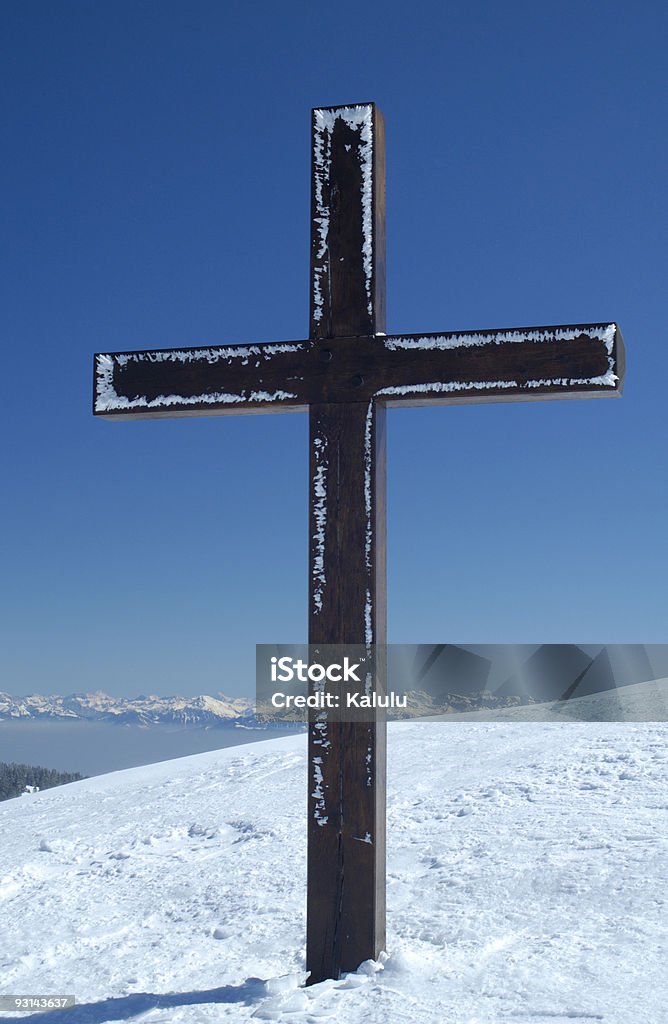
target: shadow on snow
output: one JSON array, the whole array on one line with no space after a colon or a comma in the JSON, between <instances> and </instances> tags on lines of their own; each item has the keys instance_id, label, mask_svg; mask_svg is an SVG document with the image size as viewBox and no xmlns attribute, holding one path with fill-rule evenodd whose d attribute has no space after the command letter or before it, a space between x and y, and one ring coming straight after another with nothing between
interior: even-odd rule
<instances>
[{"instance_id":1,"label":"shadow on snow","mask_svg":"<svg viewBox=\"0 0 668 1024\"><path fill-rule=\"evenodd\" d=\"M238 986L229 985L207 990L165 994L139 993L88 1003L78 1004L68 1009L49 1010L28 1015L0 1017L0 1022L16 1022L40 1024L103 1024L103 1022L128 1020L152 1010L208 1003L253 1005L268 995L266 982L257 978L250 978Z\"/></svg>"}]
</instances>

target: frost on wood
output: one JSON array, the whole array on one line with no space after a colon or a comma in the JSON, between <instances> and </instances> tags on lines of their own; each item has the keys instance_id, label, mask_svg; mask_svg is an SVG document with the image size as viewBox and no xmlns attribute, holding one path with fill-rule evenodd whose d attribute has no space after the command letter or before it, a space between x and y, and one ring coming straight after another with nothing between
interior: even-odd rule
<instances>
[{"instance_id":1,"label":"frost on wood","mask_svg":"<svg viewBox=\"0 0 668 1024\"><path fill-rule=\"evenodd\" d=\"M373 643L372 606L372 601L370 589L367 586L365 601L364 617L365 637L365 644L368 646Z\"/></svg>"},{"instance_id":2,"label":"frost on wood","mask_svg":"<svg viewBox=\"0 0 668 1024\"><path fill-rule=\"evenodd\" d=\"M585 328L540 328L525 330L482 331L415 336L393 336L385 337L384 344L388 350L405 349L445 349L496 344L539 342L570 341L576 340L584 334L589 338L604 342L609 355L613 353L616 328L615 324L590 325Z\"/></svg>"},{"instance_id":3,"label":"frost on wood","mask_svg":"<svg viewBox=\"0 0 668 1024\"><path fill-rule=\"evenodd\" d=\"M121 369L129 363L206 363L210 365L239 359L244 366L254 363L256 368L274 356L283 353L306 352L306 344L280 343L278 344L231 346L211 348L157 351L98 355L96 359L96 390L95 411L99 413L142 408L151 409L168 408L174 406L209 404L214 405L237 404L251 401L261 403L286 401L297 397L295 393L280 389L270 392L260 389L235 393L220 391L186 396L175 394L159 395L150 400L140 395L131 398L117 393L114 384L114 372L117 367Z\"/></svg>"},{"instance_id":4,"label":"frost on wood","mask_svg":"<svg viewBox=\"0 0 668 1024\"><path fill-rule=\"evenodd\" d=\"M382 396L440 393L446 393L475 390L487 390L499 388L506 389L519 388L518 381L510 381L498 380L496 381L446 382L434 382L418 384L389 386L379 390L376 394Z\"/></svg>"},{"instance_id":5,"label":"frost on wood","mask_svg":"<svg viewBox=\"0 0 668 1024\"><path fill-rule=\"evenodd\" d=\"M372 505L373 439L374 415L374 402L370 401L368 406L365 422L364 453L364 493L365 515L365 570L368 577L372 569L372 548L373 538ZM372 599L370 587L367 585L365 600L364 619L365 641L367 647L374 642L372 617Z\"/></svg>"},{"instance_id":6,"label":"frost on wood","mask_svg":"<svg viewBox=\"0 0 668 1024\"><path fill-rule=\"evenodd\" d=\"M555 342L571 342L583 337L604 342L608 355L608 369L605 373L589 378L577 378L561 377L526 381L521 385L514 380L450 382L435 382L385 387L377 392L378 396L425 394L497 389L535 389L547 386L571 387L580 385L609 388L614 387L619 381L614 358L616 324L603 324L577 328L567 328L489 331L415 336L387 336L383 341L386 350L450 350L458 348L530 343Z\"/></svg>"},{"instance_id":7,"label":"frost on wood","mask_svg":"<svg viewBox=\"0 0 668 1024\"><path fill-rule=\"evenodd\" d=\"M365 421L364 454L365 467L364 472L364 495L366 526L365 531L365 566L368 572L371 568L372 531L371 512L371 485L372 463L372 439L374 408L374 403L369 401Z\"/></svg>"},{"instance_id":8,"label":"frost on wood","mask_svg":"<svg viewBox=\"0 0 668 1024\"><path fill-rule=\"evenodd\" d=\"M326 584L325 561L325 534L327 518L327 438L318 437L314 439L313 452L314 457L313 504L313 516L315 528L313 539L315 545L312 569L313 610L317 615L322 609L322 600L324 588Z\"/></svg>"},{"instance_id":9,"label":"frost on wood","mask_svg":"<svg viewBox=\"0 0 668 1024\"><path fill-rule=\"evenodd\" d=\"M328 821L328 817L324 812L326 808L324 778L322 770L322 757L315 756L312 760L314 787L313 791L311 795L315 802L314 813L314 817L318 825L322 826L326 825Z\"/></svg>"},{"instance_id":10,"label":"frost on wood","mask_svg":"<svg viewBox=\"0 0 668 1024\"><path fill-rule=\"evenodd\" d=\"M330 211L325 196L329 186L331 171L331 140L336 121L340 120L359 135L359 155L362 178L360 197L362 212L362 254L368 312L372 315L373 237L373 107L369 105L355 106L315 110L314 153L314 219L316 227L318 247L315 255L318 263L314 268L313 291L313 318L317 324L322 320L324 309L324 293L329 266L327 257Z\"/></svg>"}]
</instances>

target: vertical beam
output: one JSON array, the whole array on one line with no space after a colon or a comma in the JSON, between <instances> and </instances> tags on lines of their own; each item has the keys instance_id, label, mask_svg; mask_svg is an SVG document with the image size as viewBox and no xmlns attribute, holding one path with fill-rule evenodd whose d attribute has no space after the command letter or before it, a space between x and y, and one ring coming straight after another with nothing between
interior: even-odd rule
<instances>
[{"instance_id":1,"label":"vertical beam","mask_svg":"<svg viewBox=\"0 0 668 1024\"><path fill-rule=\"evenodd\" d=\"M313 713L309 723L307 957L310 984L354 970L366 959L377 957L385 943L385 858L386 726L380 717L364 722L341 722L325 711ZM386 638L385 493L385 408L379 402L313 405L310 410L310 548L309 644L385 644ZM385 331L385 209L384 132L382 114L371 105L314 110L313 125L310 336L317 339L369 335ZM330 356L333 370L338 355L334 344Z\"/></svg>"},{"instance_id":2,"label":"vertical beam","mask_svg":"<svg viewBox=\"0 0 668 1024\"><path fill-rule=\"evenodd\" d=\"M312 113L311 283L310 294L310 338L326 338L368 336L385 331L385 134L383 115L374 104L332 108L316 108Z\"/></svg>"},{"instance_id":3,"label":"vertical beam","mask_svg":"<svg viewBox=\"0 0 668 1024\"><path fill-rule=\"evenodd\" d=\"M353 971L366 959L376 958L385 945L385 859L386 723L380 711L372 721L340 721L336 713L312 712L309 730L309 765L307 943L309 983L339 977L342 972ZM386 636L385 550L385 408L372 403L314 405L310 413L311 489L310 523L311 553L309 640L310 644L384 644Z\"/></svg>"}]
</instances>

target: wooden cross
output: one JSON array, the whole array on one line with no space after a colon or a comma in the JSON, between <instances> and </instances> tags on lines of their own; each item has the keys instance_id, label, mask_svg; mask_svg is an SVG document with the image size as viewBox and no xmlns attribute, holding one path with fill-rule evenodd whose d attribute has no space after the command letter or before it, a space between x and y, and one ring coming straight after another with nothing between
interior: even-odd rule
<instances>
[{"instance_id":1,"label":"wooden cross","mask_svg":"<svg viewBox=\"0 0 668 1024\"><path fill-rule=\"evenodd\" d=\"M382 644L386 641L385 410L392 406L613 396L621 393L624 345L615 323L390 336L385 334L385 217L384 121L374 103L313 110L312 117L312 165L310 327L309 340L101 354L95 357L95 414L112 419L308 411L310 419L310 567L309 644ZM311 983L355 970L365 959L376 958L385 945L385 721L349 723L328 721L326 712L314 716L309 725L307 963Z\"/></svg>"}]
</instances>

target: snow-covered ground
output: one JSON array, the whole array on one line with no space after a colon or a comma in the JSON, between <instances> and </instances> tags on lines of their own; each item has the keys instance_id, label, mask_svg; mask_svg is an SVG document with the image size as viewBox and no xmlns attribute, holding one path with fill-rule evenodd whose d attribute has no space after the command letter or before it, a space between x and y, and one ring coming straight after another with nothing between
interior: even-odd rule
<instances>
[{"instance_id":1,"label":"snow-covered ground","mask_svg":"<svg viewBox=\"0 0 668 1024\"><path fill-rule=\"evenodd\" d=\"M436 722L390 726L388 825L388 957L338 981L304 988L306 737L299 735L118 772L1 804L0 895L0 993L77 994L78 1007L45 1015L5 1013L4 1018L71 1024L138 1019L148 1022L280 1021L310 1024L337 1020L352 1024L567 1024L600 1020L608 1024L663 1024L668 1018L667 818L668 728L667 724Z\"/></svg>"}]
</instances>

